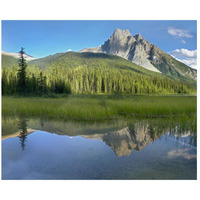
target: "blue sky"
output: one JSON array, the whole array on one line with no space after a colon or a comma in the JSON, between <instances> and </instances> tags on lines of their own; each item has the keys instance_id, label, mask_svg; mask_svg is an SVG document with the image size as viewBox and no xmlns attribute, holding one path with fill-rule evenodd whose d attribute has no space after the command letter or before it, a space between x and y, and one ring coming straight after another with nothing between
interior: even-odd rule
<instances>
[{"instance_id":1,"label":"blue sky","mask_svg":"<svg viewBox=\"0 0 200 200\"><path fill-rule=\"evenodd\" d=\"M124 29L128 29L132 35L139 33L146 39L157 46L164 51L185 62L188 62L188 65L195 67L197 43L197 25L196 21L171 20L167 21L160 20L152 21L145 20L131 21L77 21L10 21L4 20L2 23L2 51L9 52L18 52L22 46L25 47L26 53L38 58L54 54L60 52L65 52L70 49L73 51L78 51L84 48L98 46L104 43L112 34L116 28Z\"/></svg>"}]
</instances>

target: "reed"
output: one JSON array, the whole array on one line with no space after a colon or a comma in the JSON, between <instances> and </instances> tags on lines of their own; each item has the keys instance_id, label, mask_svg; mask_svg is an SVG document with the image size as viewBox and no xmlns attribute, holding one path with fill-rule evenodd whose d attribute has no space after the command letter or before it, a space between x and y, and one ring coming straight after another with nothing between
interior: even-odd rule
<instances>
[{"instance_id":1,"label":"reed","mask_svg":"<svg viewBox=\"0 0 200 200\"><path fill-rule=\"evenodd\" d=\"M131 116L154 117L165 117L185 115L189 116L196 115L197 109L197 100L196 96L142 96L124 95L120 96L112 95L70 95L66 97L53 98L31 97L10 97L2 96L2 115L12 115L33 116L40 117L57 118L79 120L102 120L120 117L125 116L131 117Z\"/></svg>"}]
</instances>

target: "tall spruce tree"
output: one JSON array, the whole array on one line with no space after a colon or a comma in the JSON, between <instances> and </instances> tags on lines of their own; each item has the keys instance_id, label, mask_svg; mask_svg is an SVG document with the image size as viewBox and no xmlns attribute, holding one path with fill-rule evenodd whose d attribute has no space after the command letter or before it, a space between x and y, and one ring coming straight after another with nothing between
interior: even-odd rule
<instances>
[{"instance_id":1,"label":"tall spruce tree","mask_svg":"<svg viewBox=\"0 0 200 200\"><path fill-rule=\"evenodd\" d=\"M19 66L18 72L17 75L17 92L21 95L26 95L27 90L26 77L27 79L26 74L26 69L27 65L26 60L24 57L25 52L23 47L21 47L21 49L19 53L20 53Z\"/></svg>"}]
</instances>

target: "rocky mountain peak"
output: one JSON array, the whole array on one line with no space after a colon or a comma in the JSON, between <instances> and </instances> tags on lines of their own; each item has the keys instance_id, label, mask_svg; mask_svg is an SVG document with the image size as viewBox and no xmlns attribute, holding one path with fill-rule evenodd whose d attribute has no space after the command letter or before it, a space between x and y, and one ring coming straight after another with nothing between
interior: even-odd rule
<instances>
[{"instance_id":1,"label":"rocky mountain peak","mask_svg":"<svg viewBox=\"0 0 200 200\"><path fill-rule=\"evenodd\" d=\"M139 32L138 34L137 34L134 36L137 41L141 40L139 39L144 39Z\"/></svg>"},{"instance_id":2,"label":"rocky mountain peak","mask_svg":"<svg viewBox=\"0 0 200 200\"><path fill-rule=\"evenodd\" d=\"M119 56L131 61L147 69L152 71L159 72L159 70L154 67L150 62L148 59L149 57L148 53L146 53L150 51L150 46L151 44L146 41L140 34L133 36L130 33L128 29L124 30L117 28L111 36L104 44L99 47L95 48L90 48L84 49L80 52L95 52L111 54Z\"/></svg>"},{"instance_id":3,"label":"rocky mountain peak","mask_svg":"<svg viewBox=\"0 0 200 200\"><path fill-rule=\"evenodd\" d=\"M117 37L121 37L126 36L124 37L130 36L131 36L131 35L128 29L124 30L117 28L116 28L112 36Z\"/></svg>"}]
</instances>

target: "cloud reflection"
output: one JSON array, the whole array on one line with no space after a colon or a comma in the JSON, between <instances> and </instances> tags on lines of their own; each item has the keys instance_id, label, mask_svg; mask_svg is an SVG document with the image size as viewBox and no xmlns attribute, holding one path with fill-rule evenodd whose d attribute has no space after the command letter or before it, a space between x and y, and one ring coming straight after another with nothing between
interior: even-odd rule
<instances>
[{"instance_id":1,"label":"cloud reflection","mask_svg":"<svg viewBox=\"0 0 200 200\"><path fill-rule=\"evenodd\" d=\"M168 153L168 157L169 159L173 159L179 157L183 157L185 159L189 160L197 157L195 156L197 155L193 154L190 153L191 149L192 148L188 148L184 149L173 150L169 152Z\"/></svg>"}]
</instances>

